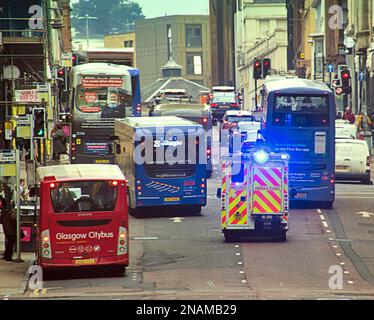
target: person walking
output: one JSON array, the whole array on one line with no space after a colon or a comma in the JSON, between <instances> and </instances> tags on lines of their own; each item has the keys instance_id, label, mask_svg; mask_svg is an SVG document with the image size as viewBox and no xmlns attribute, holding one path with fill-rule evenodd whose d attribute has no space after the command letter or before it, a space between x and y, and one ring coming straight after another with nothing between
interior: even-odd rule
<instances>
[{"instance_id":1,"label":"person walking","mask_svg":"<svg viewBox=\"0 0 374 320\"><path fill-rule=\"evenodd\" d=\"M355 124L356 120L355 116L352 112L351 108L347 107L343 115L342 119L345 120L349 121L350 124Z\"/></svg>"},{"instance_id":2,"label":"person walking","mask_svg":"<svg viewBox=\"0 0 374 320\"><path fill-rule=\"evenodd\" d=\"M3 226L3 230L5 235L6 241L4 255L3 259L5 259L8 263L13 261L12 257L14 248L16 241L17 230L16 217L16 211L10 207L6 205L6 201L2 201L1 222Z\"/></svg>"},{"instance_id":3,"label":"person walking","mask_svg":"<svg viewBox=\"0 0 374 320\"><path fill-rule=\"evenodd\" d=\"M51 133L53 140L53 160L57 161L61 160L60 159L61 154L65 154L67 153L67 149L66 144L67 142L67 138L64 133L63 128L61 124L56 124Z\"/></svg>"}]
</instances>

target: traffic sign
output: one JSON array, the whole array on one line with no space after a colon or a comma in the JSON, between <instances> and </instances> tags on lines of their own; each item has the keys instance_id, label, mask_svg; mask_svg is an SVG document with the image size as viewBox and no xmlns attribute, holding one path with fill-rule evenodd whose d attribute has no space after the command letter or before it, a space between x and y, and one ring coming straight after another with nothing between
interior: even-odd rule
<instances>
[{"instance_id":1,"label":"traffic sign","mask_svg":"<svg viewBox=\"0 0 374 320\"><path fill-rule=\"evenodd\" d=\"M335 71L334 66L334 65L330 63L330 64L327 65L327 72L329 73L333 73Z\"/></svg>"},{"instance_id":2,"label":"traffic sign","mask_svg":"<svg viewBox=\"0 0 374 320\"><path fill-rule=\"evenodd\" d=\"M14 150L0 150L0 177L15 177L17 173L16 162L16 151Z\"/></svg>"}]
</instances>

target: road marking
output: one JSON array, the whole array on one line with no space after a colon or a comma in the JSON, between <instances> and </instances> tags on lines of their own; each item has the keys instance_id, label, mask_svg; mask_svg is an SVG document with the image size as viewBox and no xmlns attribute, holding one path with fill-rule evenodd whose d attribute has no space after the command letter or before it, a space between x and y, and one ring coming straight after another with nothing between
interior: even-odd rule
<instances>
[{"instance_id":1,"label":"road marking","mask_svg":"<svg viewBox=\"0 0 374 320\"><path fill-rule=\"evenodd\" d=\"M238 248L239 248L239 245L236 245L233 247Z\"/></svg>"},{"instance_id":2,"label":"road marking","mask_svg":"<svg viewBox=\"0 0 374 320\"><path fill-rule=\"evenodd\" d=\"M323 226L326 228L328 228L329 227L327 222L326 221L322 221Z\"/></svg>"},{"instance_id":3,"label":"road marking","mask_svg":"<svg viewBox=\"0 0 374 320\"><path fill-rule=\"evenodd\" d=\"M342 256L342 254L340 253L336 253L337 256Z\"/></svg>"},{"instance_id":4,"label":"road marking","mask_svg":"<svg viewBox=\"0 0 374 320\"><path fill-rule=\"evenodd\" d=\"M320 215L320 219L323 221L325 221L326 220L324 216L325 215Z\"/></svg>"},{"instance_id":5,"label":"road marking","mask_svg":"<svg viewBox=\"0 0 374 320\"><path fill-rule=\"evenodd\" d=\"M241 274L243 274L246 273L242 270L238 272Z\"/></svg>"},{"instance_id":6,"label":"road marking","mask_svg":"<svg viewBox=\"0 0 374 320\"><path fill-rule=\"evenodd\" d=\"M238 265L243 265L243 262L238 262Z\"/></svg>"},{"instance_id":7,"label":"road marking","mask_svg":"<svg viewBox=\"0 0 374 320\"><path fill-rule=\"evenodd\" d=\"M185 218L177 217L173 217L175 218L170 218L170 221L171 219L173 223L181 223L184 219Z\"/></svg>"},{"instance_id":8,"label":"road marking","mask_svg":"<svg viewBox=\"0 0 374 320\"><path fill-rule=\"evenodd\" d=\"M363 211L359 212L357 212L356 215L360 215L364 218L372 218L370 217L374 216L374 213Z\"/></svg>"},{"instance_id":9,"label":"road marking","mask_svg":"<svg viewBox=\"0 0 374 320\"><path fill-rule=\"evenodd\" d=\"M242 283L247 283L247 280L241 280Z\"/></svg>"},{"instance_id":10,"label":"road marking","mask_svg":"<svg viewBox=\"0 0 374 320\"><path fill-rule=\"evenodd\" d=\"M354 281L348 281L348 284L354 284Z\"/></svg>"},{"instance_id":11,"label":"road marking","mask_svg":"<svg viewBox=\"0 0 374 320\"><path fill-rule=\"evenodd\" d=\"M322 213L321 209L317 209L317 211L319 214L323 214Z\"/></svg>"},{"instance_id":12,"label":"road marking","mask_svg":"<svg viewBox=\"0 0 374 320\"><path fill-rule=\"evenodd\" d=\"M6 297L5 295L3 300L9 300L10 295L6 295Z\"/></svg>"},{"instance_id":13,"label":"road marking","mask_svg":"<svg viewBox=\"0 0 374 320\"><path fill-rule=\"evenodd\" d=\"M344 271L344 274L349 274L351 272L348 271Z\"/></svg>"},{"instance_id":14,"label":"road marking","mask_svg":"<svg viewBox=\"0 0 374 320\"><path fill-rule=\"evenodd\" d=\"M236 253L236 256L240 256L241 254L240 253Z\"/></svg>"},{"instance_id":15,"label":"road marking","mask_svg":"<svg viewBox=\"0 0 374 320\"><path fill-rule=\"evenodd\" d=\"M346 264L343 262L341 262L340 265L344 266Z\"/></svg>"},{"instance_id":16,"label":"road marking","mask_svg":"<svg viewBox=\"0 0 374 320\"><path fill-rule=\"evenodd\" d=\"M331 230L326 230L326 233L331 233Z\"/></svg>"},{"instance_id":17,"label":"road marking","mask_svg":"<svg viewBox=\"0 0 374 320\"><path fill-rule=\"evenodd\" d=\"M215 288L216 287L213 281L207 281L208 286Z\"/></svg>"}]
</instances>

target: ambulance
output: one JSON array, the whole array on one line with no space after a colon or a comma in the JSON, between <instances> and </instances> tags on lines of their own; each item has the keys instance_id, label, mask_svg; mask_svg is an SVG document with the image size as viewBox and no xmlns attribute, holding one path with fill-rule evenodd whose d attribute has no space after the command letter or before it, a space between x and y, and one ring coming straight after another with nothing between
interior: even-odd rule
<instances>
[{"instance_id":1,"label":"ambulance","mask_svg":"<svg viewBox=\"0 0 374 320\"><path fill-rule=\"evenodd\" d=\"M273 239L281 242L286 241L286 234L289 228L289 211L288 166L289 156L286 154L280 154L270 153L262 149L256 149L251 152L222 158L221 165L222 178L221 187L217 191L217 197L221 199L221 226L226 242L232 242L242 238Z\"/></svg>"}]
</instances>

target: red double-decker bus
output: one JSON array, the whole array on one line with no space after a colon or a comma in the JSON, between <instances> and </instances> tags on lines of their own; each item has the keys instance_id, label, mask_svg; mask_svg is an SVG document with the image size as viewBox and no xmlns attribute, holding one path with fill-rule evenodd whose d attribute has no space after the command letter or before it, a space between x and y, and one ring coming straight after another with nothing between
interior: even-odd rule
<instances>
[{"instance_id":1,"label":"red double-decker bus","mask_svg":"<svg viewBox=\"0 0 374 320\"><path fill-rule=\"evenodd\" d=\"M118 166L114 165L80 164L43 167L37 169L40 186L39 194L40 208L37 243L37 262L46 271L58 268L72 267L77 268L85 266L109 266L113 271L123 273L129 264L128 208L127 203L126 180Z\"/></svg>"}]
</instances>

